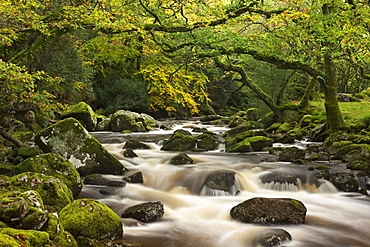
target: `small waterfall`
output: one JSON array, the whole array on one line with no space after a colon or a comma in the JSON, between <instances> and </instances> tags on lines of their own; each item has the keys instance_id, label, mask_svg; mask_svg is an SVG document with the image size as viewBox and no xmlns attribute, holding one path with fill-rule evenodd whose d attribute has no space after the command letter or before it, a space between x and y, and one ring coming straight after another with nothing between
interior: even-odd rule
<instances>
[{"instance_id":1,"label":"small waterfall","mask_svg":"<svg viewBox=\"0 0 370 247\"><path fill-rule=\"evenodd\" d=\"M286 182L282 183L271 181L273 182L263 184L263 188L268 190L283 191L299 191L299 190L298 186L292 183L290 183Z\"/></svg>"}]
</instances>

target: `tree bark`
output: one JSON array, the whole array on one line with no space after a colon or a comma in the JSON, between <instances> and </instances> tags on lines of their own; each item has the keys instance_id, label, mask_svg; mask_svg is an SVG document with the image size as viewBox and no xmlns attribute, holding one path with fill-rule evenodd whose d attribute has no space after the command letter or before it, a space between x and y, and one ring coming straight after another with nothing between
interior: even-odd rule
<instances>
[{"instance_id":1,"label":"tree bark","mask_svg":"<svg viewBox=\"0 0 370 247\"><path fill-rule=\"evenodd\" d=\"M30 147L30 146L21 142L15 138L5 131L4 131L2 126L0 126L0 136L1 136L5 139L13 143L15 146L20 147Z\"/></svg>"}]
</instances>

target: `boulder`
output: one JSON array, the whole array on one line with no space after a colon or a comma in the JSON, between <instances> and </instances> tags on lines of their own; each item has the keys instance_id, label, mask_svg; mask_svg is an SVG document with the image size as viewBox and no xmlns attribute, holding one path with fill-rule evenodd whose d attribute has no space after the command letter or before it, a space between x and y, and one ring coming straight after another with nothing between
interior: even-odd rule
<instances>
[{"instance_id":1,"label":"boulder","mask_svg":"<svg viewBox=\"0 0 370 247\"><path fill-rule=\"evenodd\" d=\"M218 191L222 191L226 192L231 195L235 194L236 190L235 181L235 172L231 171L220 171L211 174L207 176L203 185L203 189L201 190L203 191L205 195L214 195L214 190Z\"/></svg>"},{"instance_id":2,"label":"boulder","mask_svg":"<svg viewBox=\"0 0 370 247\"><path fill-rule=\"evenodd\" d=\"M126 148L123 153L124 157L132 158L137 157L139 156L133 151L134 150L130 148Z\"/></svg>"},{"instance_id":3,"label":"boulder","mask_svg":"<svg viewBox=\"0 0 370 247\"><path fill-rule=\"evenodd\" d=\"M246 116L248 120L253 121L257 121L261 118L259 110L256 108L249 108L246 112Z\"/></svg>"},{"instance_id":4,"label":"boulder","mask_svg":"<svg viewBox=\"0 0 370 247\"><path fill-rule=\"evenodd\" d=\"M13 191L21 191L36 190L40 195L44 204L49 211L58 211L73 200L73 195L71 191L64 182L59 179L55 177L49 176L39 173L25 172L12 177L10 177L8 181L11 183L8 188L8 190Z\"/></svg>"},{"instance_id":5,"label":"boulder","mask_svg":"<svg viewBox=\"0 0 370 247\"><path fill-rule=\"evenodd\" d=\"M97 123L96 128L95 126L95 131L109 131L113 130L111 128L111 120L110 118L106 118Z\"/></svg>"},{"instance_id":6,"label":"boulder","mask_svg":"<svg viewBox=\"0 0 370 247\"><path fill-rule=\"evenodd\" d=\"M142 172L139 171L125 177L123 177L123 180L129 183L142 183L144 182L143 177L143 176Z\"/></svg>"},{"instance_id":7,"label":"boulder","mask_svg":"<svg viewBox=\"0 0 370 247\"><path fill-rule=\"evenodd\" d=\"M69 204L59 212L60 220L66 231L70 232L76 240L80 236L100 240L108 239L113 240L121 238L123 234L123 224L119 216L106 205L98 201L91 199L79 199Z\"/></svg>"},{"instance_id":8,"label":"boulder","mask_svg":"<svg viewBox=\"0 0 370 247\"><path fill-rule=\"evenodd\" d=\"M306 157L305 156L305 151L296 147L287 147L286 149L285 147L279 155L279 161L288 162L293 162L298 159Z\"/></svg>"},{"instance_id":9,"label":"boulder","mask_svg":"<svg viewBox=\"0 0 370 247\"><path fill-rule=\"evenodd\" d=\"M258 130L251 130L245 131L234 136L238 141L241 141L245 139L245 138L257 136L266 136L266 135L265 131L261 129L256 129Z\"/></svg>"},{"instance_id":10,"label":"boulder","mask_svg":"<svg viewBox=\"0 0 370 247\"><path fill-rule=\"evenodd\" d=\"M47 232L31 230L18 229L10 228L0 228L0 246L8 247L41 247L50 246L50 241L49 236ZM17 245L12 245L10 244L15 244L13 243L17 243ZM2 244L5 242L4 246Z\"/></svg>"},{"instance_id":11,"label":"boulder","mask_svg":"<svg viewBox=\"0 0 370 247\"><path fill-rule=\"evenodd\" d=\"M249 137L245 139L245 140L249 142L254 152L255 151L261 151L267 148L268 147L272 147L274 141L273 140L273 139L263 136L255 136L253 137Z\"/></svg>"},{"instance_id":12,"label":"boulder","mask_svg":"<svg viewBox=\"0 0 370 247\"><path fill-rule=\"evenodd\" d=\"M336 188L341 191L348 192L358 192L359 188L359 186L358 182L355 177L352 173L342 172L337 172L332 174L332 181L331 181Z\"/></svg>"},{"instance_id":13,"label":"boulder","mask_svg":"<svg viewBox=\"0 0 370 247\"><path fill-rule=\"evenodd\" d=\"M189 151L194 149L196 145L196 140L192 137L190 132L183 130L176 130L171 136L168 140L165 141L161 149L161 150L168 151Z\"/></svg>"},{"instance_id":14,"label":"boulder","mask_svg":"<svg viewBox=\"0 0 370 247\"><path fill-rule=\"evenodd\" d=\"M86 176L83 182L84 184L91 185L112 186L110 187L124 187L126 184L127 183L123 181L119 181L111 180L107 178L100 174L89 174L91 175Z\"/></svg>"},{"instance_id":15,"label":"boulder","mask_svg":"<svg viewBox=\"0 0 370 247\"><path fill-rule=\"evenodd\" d=\"M265 198L257 197L245 201L232 208L230 212L231 217L236 220L246 223L250 223L267 225L274 224L300 224L305 222L305 218L307 210L303 203L297 200L288 198Z\"/></svg>"},{"instance_id":16,"label":"boulder","mask_svg":"<svg viewBox=\"0 0 370 247\"><path fill-rule=\"evenodd\" d=\"M67 160L59 155L54 153L48 153L35 156L27 159L23 161L18 164L15 170L18 174L25 172L37 172L42 173L46 175L53 176L58 178L64 182L72 192L74 197L75 197L81 192L82 188L82 182L80 178L80 175L74 167L72 163Z\"/></svg>"},{"instance_id":17,"label":"boulder","mask_svg":"<svg viewBox=\"0 0 370 247\"><path fill-rule=\"evenodd\" d=\"M51 152L56 153L69 160L81 175L84 176L94 173L109 174L114 174L116 175L123 174L126 169L119 160L104 148L76 119L69 118L61 121L48 127L35 136L35 143L45 152Z\"/></svg>"},{"instance_id":18,"label":"boulder","mask_svg":"<svg viewBox=\"0 0 370 247\"><path fill-rule=\"evenodd\" d=\"M48 221L45 224L41 230L47 232L49 235L50 240L52 241L54 245L52 246L63 246L74 247L78 247L78 245L75 239L72 235L72 234L66 231L65 231L64 227L61 223L59 218L57 214L53 213L49 213L48 217Z\"/></svg>"},{"instance_id":19,"label":"boulder","mask_svg":"<svg viewBox=\"0 0 370 247\"><path fill-rule=\"evenodd\" d=\"M285 230L283 229L269 229L258 233L254 238L252 244L252 246L257 247L269 247L280 246L285 243L291 241L292 239L291 235Z\"/></svg>"},{"instance_id":20,"label":"boulder","mask_svg":"<svg viewBox=\"0 0 370 247\"><path fill-rule=\"evenodd\" d=\"M72 117L73 118L77 119L88 131L92 131L94 130L97 123L97 118L95 113L89 105L84 102L81 102L77 104L72 106L71 106L64 112L63 113L61 117L63 119Z\"/></svg>"},{"instance_id":21,"label":"boulder","mask_svg":"<svg viewBox=\"0 0 370 247\"><path fill-rule=\"evenodd\" d=\"M262 129L264 126L264 124L260 122L254 121L246 121L233 128L228 131L227 132L227 133L232 134L236 134L241 133L245 131L256 129Z\"/></svg>"},{"instance_id":22,"label":"boulder","mask_svg":"<svg viewBox=\"0 0 370 247\"><path fill-rule=\"evenodd\" d=\"M195 162L194 160L189 157L186 153L181 153L171 158L171 161L170 159L169 164L178 165L190 164L194 164Z\"/></svg>"},{"instance_id":23,"label":"boulder","mask_svg":"<svg viewBox=\"0 0 370 247\"><path fill-rule=\"evenodd\" d=\"M134 150L137 149L150 149L150 147L144 143L136 140L131 140L127 141L123 147L123 149L125 149L129 148Z\"/></svg>"},{"instance_id":24,"label":"boulder","mask_svg":"<svg viewBox=\"0 0 370 247\"><path fill-rule=\"evenodd\" d=\"M163 202L158 201L156 202L149 202L137 205L130 207L123 212L121 216L123 218L132 218L144 223L148 223L156 221L163 216L164 212L164 207L162 203Z\"/></svg>"},{"instance_id":25,"label":"boulder","mask_svg":"<svg viewBox=\"0 0 370 247\"><path fill-rule=\"evenodd\" d=\"M197 145L197 148L201 150L215 150L218 146L219 142L216 136L213 132L207 131L204 132L204 133L198 136L197 137L196 141Z\"/></svg>"},{"instance_id":26,"label":"boulder","mask_svg":"<svg viewBox=\"0 0 370 247\"><path fill-rule=\"evenodd\" d=\"M247 139L246 139L242 141L230 146L229 148L229 145L226 145L226 152L252 152L253 150L253 149L250 143Z\"/></svg>"},{"instance_id":27,"label":"boulder","mask_svg":"<svg viewBox=\"0 0 370 247\"><path fill-rule=\"evenodd\" d=\"M110 124L112 131L122 132L123 131L128 130L134 132L145 132L151 129L152 126L156 126L157 125L155 119L150 116L146 114L141 114L134 112L133 112L126 110L118 110L118 111L111 115L111 120Z\"/></svg>"},{"instance_id":28,"label":"boulder","mask_svg":"<svg viewBox=\"0 0 370 247\"><path fill-rule=\"evenodd\" d=\"M48 219L48 212L44 208L43 202L38 192L33 190L21 192L17 191L11 191L3 193L0 197L0 221L4 222L9 226L14 228L29 229L36 230L40 230Z\"/></svg>"}]
</instances>

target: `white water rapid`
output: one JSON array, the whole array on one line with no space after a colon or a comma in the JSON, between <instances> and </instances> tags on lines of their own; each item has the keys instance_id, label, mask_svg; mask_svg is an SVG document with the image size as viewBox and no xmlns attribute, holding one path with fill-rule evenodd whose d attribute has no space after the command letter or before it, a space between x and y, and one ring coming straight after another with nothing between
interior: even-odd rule
<instances>
[{"instance_id":1,"label":"white water rapid","mask_svg":"<svg viewBox=\"0 0 370 247\"><path fill-rule=\"evenodd\" d=\"M333 185L324 180L318 181L319 187L313 184L314 176L305 165L296 165L286 162L262 162L261 158L268 155L267 153L229 154L219 150L210 152L193 153L187 153L197 163L189 165L174 165L168 164L169 160L181 152L169 152L160 150L159 140L167 138L173 131L158 130L147 133L124 134L108 132L93 133L98 139L111 152L131 171L142 171L144 179L144 184L127 184L124 188L116 188L116 194L110 196L99 194L99 186L89 186L85 185L81 197L88 197L97 199L108 205L119 215L127 208L136 204L151 201L161 201L164 205L165 215L157 222L144 224L131 219L123 219L124 225L124 240L136 241L141 243L143 247L244 247L253 246L253 241L260 232L269 229L284 229L292 235L292 241L286 243L282 246L307 247L315 247L319 246L332 247L361 247L370 246L370 199L362 194L338 192ZM306 220L304 224L294 225L273 225L265 226L243 223L233 220L230 215L231 208L244 201L254 197L265 197L294 198L303 202L307 209ZM233 190L237 195L201 187L207 175L219 170L235 171L237 179L237 184ZM263 185L258 178L261 174L272 172L288 172L300 178L298 185L271 183ZM125 159L123 147L127 139L137 139L150 145L152 149L148 150L134 150L138 157ZM184 123L174 128L198 126L219 133L227 130L223 127L194 125L198 123ZM123 177L108 175L110 179L121 180Z\"/></svg>"}]
</instances>

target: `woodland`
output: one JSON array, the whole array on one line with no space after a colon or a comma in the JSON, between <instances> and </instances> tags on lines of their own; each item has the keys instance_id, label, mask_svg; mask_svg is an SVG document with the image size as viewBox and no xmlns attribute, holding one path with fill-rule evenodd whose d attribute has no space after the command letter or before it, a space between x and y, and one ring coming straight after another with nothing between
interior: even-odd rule
<instances>
[{"instance_id":1,"label":"woodland","mask_svg":"<svg viewBox=\"0 0 370 247\"><path fill-rule=\"evenodd\" d=\"M324 101L327 125L334 130L343 128L345 124L337 100L337 93L357 94L369 86L370 72L370 2L365 0L283 0L279 1L261 0L137 0L5 0L0 2L0 112L2 123L25 105L29 105L41 112L44 119L54 119L68 106L83 101L91 105L95 111L106 115L122 109L149 113L156 117L186 117L199 114L221 113L231 115L233 111L255 107L264 113L273 112L277 122L284 122L284 110L292 107L304 111L312 100L320 98Z\"/></svg>"}]
</instances>

